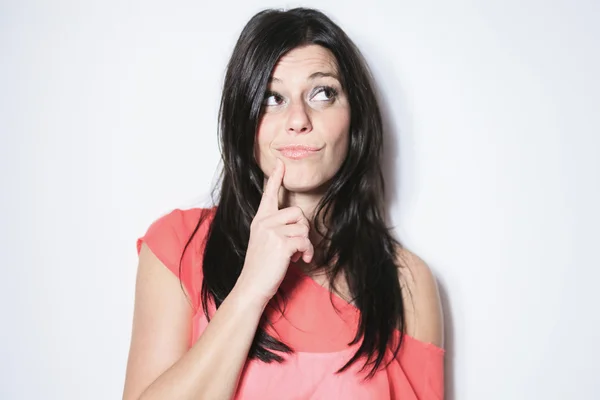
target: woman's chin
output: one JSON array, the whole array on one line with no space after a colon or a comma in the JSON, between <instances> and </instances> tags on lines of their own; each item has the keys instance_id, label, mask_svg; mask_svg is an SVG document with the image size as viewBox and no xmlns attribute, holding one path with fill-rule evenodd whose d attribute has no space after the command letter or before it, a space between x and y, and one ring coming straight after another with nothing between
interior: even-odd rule
<instances>
[{"instance_id":1,"label":"woman's chin","mask_svg":"<svg viewBox=\"0 0 600 400\"><path fill-rule=\"evenodd\" d=\"M297 181L292 179L288 180L284 179L283 185L289 192L301 194L323 194L324 182L319 181L317 182Z\"/></svg>"},{"instance_id":2,"label":"woman's chin","mask_svg":"<svg viewBox=\"0 0 600 400\"><path fill-rule=\"evenodd\" d=\"M294 184L289 184L285 183L284 186L286 190L292 193L312 194L312 193L316 192L319 187L318 185L314 185Z\"/></svg>"}]
</instances>

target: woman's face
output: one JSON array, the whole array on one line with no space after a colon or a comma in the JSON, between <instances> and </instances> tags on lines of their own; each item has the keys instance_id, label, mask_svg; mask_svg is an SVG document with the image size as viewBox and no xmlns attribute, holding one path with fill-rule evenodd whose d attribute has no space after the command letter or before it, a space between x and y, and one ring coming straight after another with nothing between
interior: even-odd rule
<instances>
[{"instance_id":1,"label":"woman's face","mask_svg":"<svg viewBox=\"0 0 600 400\"><path fill-rule=\"evenodd\" d=\"M262 171L269 177L274 168L276 158L280 158L285 164L284 187L291 192L320 192L339 169L347 154L350 119L350 109L346 95L342 89L335 58L329 50L317 45L310 45L292 50L280 58L273 71L263 105L263 114L259 123L255 146L255 156Z\"/></svg>"}]
</instances>

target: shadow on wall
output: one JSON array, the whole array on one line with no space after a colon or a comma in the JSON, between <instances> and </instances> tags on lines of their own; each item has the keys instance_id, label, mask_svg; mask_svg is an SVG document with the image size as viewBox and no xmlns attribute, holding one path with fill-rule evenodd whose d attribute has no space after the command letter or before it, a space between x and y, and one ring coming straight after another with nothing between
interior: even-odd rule
<instances>
[{"instance_id":1,"label":"shadow on wall","mask_svg":"<svg viewBox=\"0 0 600 400\"><path fill-rule=\"evenodd\" d=\"M385 182L386 223L392 227L392 222L389 218L390 210L398 208L402 210L401 215L410 210L418 184L414 180L416 166L414 160L414 155L411 151L413 140L412 121L406 106L401 102L399 109L390 110L390 103L387 99L387 93L394 93L403 101L403 92L395 72L385 62L386 58L374 53L376 46L370 45L363 47L369 49L370 60L369 65L377 65L377 76L374 83L383 119L384 135L384 147L382 166ZM454 363L454 329L452 315L452 309L446 288L438 279L438 285L443 309L444 319L445 373L445 400L455 400L454 371L452 367ZM399 171L402 164L410 173L403 172L403 179L401 183ZM402 163L399 162L399 143L403 148L403 156ZM385 80L385 91L380 88L382 87L377 80ZM401 120L402 131L396 126L395 120ZM400 184L402 187L402 198L398 198L401 192Z\"/></svg>"},{"instance_id":2,"label":"shadow on wall","mask_svg":"<svg viewBox=\"0 0 600 400\"><path fill-rule=\"evenodd\" d=\"M448 400L455 400L454 373L454 368L452 368L454 361L454 330L451 305L445 286L437 280L444 314L444 343L446 351L445 360L445 387L446 393L445 398Z\"/></svg>"}]
</instances>

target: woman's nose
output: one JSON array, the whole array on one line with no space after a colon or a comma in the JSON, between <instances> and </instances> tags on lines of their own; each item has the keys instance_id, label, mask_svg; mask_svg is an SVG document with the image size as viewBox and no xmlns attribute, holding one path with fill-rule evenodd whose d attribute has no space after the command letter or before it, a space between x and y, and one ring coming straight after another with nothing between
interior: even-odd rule
<instances>
[{"instance_id":1,"label":"woman's nose","mask_svg":"<svg viewBox=\"0 0 600 400\"><path fill-rule=\"evenodd\" d=\"M289 107L289 111L287 123L287 133L294 133L298 134L311 132L312 128L311 122L303 104L298 104Z\"/></svg>"}]
</instances>

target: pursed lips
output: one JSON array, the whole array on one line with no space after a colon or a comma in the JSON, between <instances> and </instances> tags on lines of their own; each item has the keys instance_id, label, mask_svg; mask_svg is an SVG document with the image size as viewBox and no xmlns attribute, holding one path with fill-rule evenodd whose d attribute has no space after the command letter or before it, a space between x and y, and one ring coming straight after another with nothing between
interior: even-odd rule
<instances>
[{"instance_id":1,"label":"pursed lips","mask_svg":"<svg viewBox=\"0 0 600 400\"><path fill-rule=\"evenodd\" d=\"M295 144L293 145L289 145L278 147L277 149L284 157L292 159L301 159L307 157L316 153L322 149L315 146L303 145L299 145Z\"/></svg>"}]
</instances>

